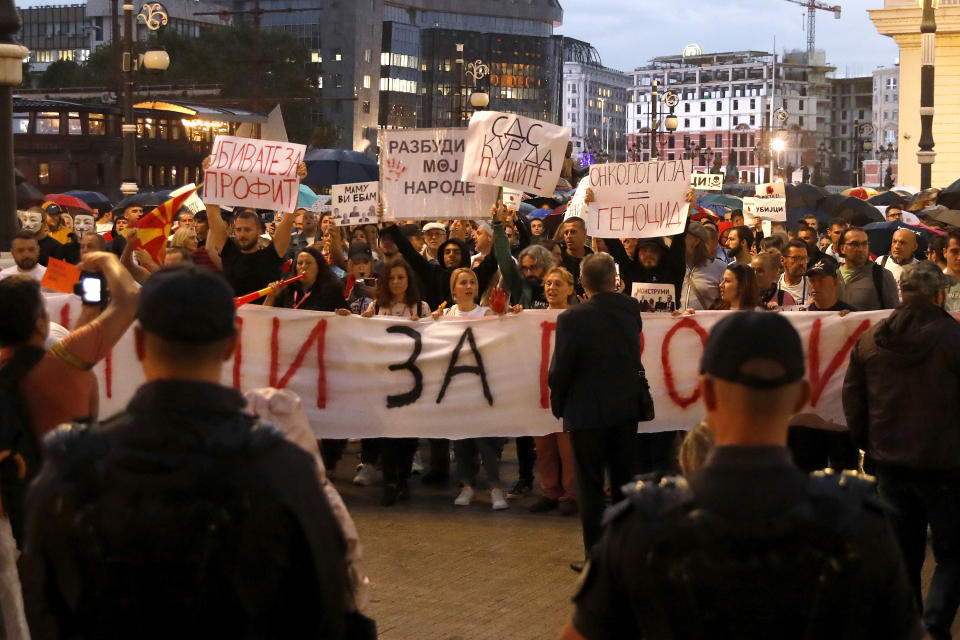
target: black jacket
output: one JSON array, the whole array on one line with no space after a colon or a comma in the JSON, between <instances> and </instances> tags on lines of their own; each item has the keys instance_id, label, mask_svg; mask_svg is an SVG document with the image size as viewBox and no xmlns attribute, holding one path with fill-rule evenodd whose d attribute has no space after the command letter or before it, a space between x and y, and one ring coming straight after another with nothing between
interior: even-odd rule
<instances>
[{"instance_id":1,"label":"black jacket","mask_svg":"<svg viewBox=\"0 0 960 640\"><path fill-rule=\"evenodd\" d=\"M341 638L348 594L344 538L321 489L313 459L267 425L260 425L240 411L246 402L236 390L212 384L180 381L154 381L140 387L125 412L103 426L56 431L45 442L45 465L31 491L23 570L24 595L32 636L39 638L163 638L176 637Z\"/></svg>"},{"instance_id":2,"label":"black jacket","mask_svg":"<svg viewBox=\"0 0 960 640\"><path fill-rule=\"evenodd\" d=\"M422 286L422 298L430 305L431 309L436 309L444 300L451 306L452 300L450 292L450 277L454 269L449 269L443 265L443 250L449 244L455 244L461 249L461 262L459 267L470 268L470 255L464 243L457 238L448 238L438 249L438 258L440 265L430 262L414 249L407 238L403 236L399 226L391 225L383 229L381 233L385 235L395 243L400 253L420 279ZM490 263L495 267L495 259L491 258ZM480 282L481 292L484 283Z\"/></svg>"},{"instance_id":3,"label":"black jacket","mask_svg":"<svg viewBox=\"0 0 960 640\"><path fill-rule=\"evenodd\" d=\"M614 293L593 295L586 303L569 308L558 316L554 351L549 371L552 411L555 416L562 419L566 431L598 428L620 427L639 423L640 388L638 374L643 371L640 359L640 335L642 328L640 305L636 299Z\"/></svg>"},{"instance_id":4,"label":"black jacket","mask_svg":"<svg viewBox=\"0 0 960 640\"><path fill-rule=\"evenodd\" d=\"M683 286L686 271L685 258L685 232L672 237L672 245L668 248L659 238L662 248L661 257L656 267L647 268L636 258L628 255L621 241L617 239L605 239L607 250L620 267L621 279L624 283L626 295L631 295L633 283L655 283L670 284L675 287L674 299L678 299Z\"/></svg>"},{"instance_id":5,"label":"black jacket","mask_svg":"<svg viewBox=\"0 0 960 640\"><path fill-rule=\"evenodd\" d=\"M960 472L960 324L942 309L931 304L919 305L904 304L860 337L851 355L843 386L843 405L848 425L855 443L878 465L919 470Z\"/></svg>"}]
</instances>

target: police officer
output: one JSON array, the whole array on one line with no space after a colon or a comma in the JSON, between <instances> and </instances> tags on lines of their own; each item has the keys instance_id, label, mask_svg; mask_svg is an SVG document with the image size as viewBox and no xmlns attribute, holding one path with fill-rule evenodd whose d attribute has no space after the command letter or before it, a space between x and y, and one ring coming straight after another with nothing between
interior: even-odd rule
<instances>
[{"instance_id":1,"label":"police officer","mask_svg":"<svg viewBox=\"0 0 960 640\"><path fill-rule=\"evenodd\" d=\"M710 638L714 639L793 638L919 638L922 633L909 586L881 504L875 496L872 483L852 475L823 473L807 476L792 464L786 441L789 418L806 404L809 396L801 340L789 322L778 314L748 312L732 314L716 324L707 342L701 364L700 390L717 445L700 471L637 488L636 492L607 512L605 533L595 547L575 600L576 611L563 640L621 638Z\"/></svg>"},{"instance_id":2,"label":"police officer","mask_svg":"<svg viewBox=\"0 0 960 640\"><path fill-rule=\"evenodd\" d=\"M28 529L23 568L25 603L33 637L140 638L197 637L343 637L348 598L344 540L318 482L312 457L242 411L245 402L239 391L220 385L222 365L231 357L237 342L232 290L220 276L204 268L180 267L155 272L142 287L133 339L147 382L137 390L126 411L99 428L77 425L54 432L45 443L45 464L28 500Z\"/></svg>"}]
</instances>

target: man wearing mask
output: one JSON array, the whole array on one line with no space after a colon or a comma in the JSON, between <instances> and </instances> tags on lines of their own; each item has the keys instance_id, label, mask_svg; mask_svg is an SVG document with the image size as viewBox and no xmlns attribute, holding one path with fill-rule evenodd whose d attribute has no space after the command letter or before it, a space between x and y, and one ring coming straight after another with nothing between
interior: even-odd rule
<instances>
[{"instance_id":1,"label":"man wearing mask","mask_svg":"<svg viewBox=\"0 0 960 640\"><path fill-rule=\"evenodd\" d=\"M46 267L50 257L62 259L63 251L63 245L49 235L44 212L41 207L32 207L25 211L18 211L18 216L23 230L33 234L37 241L39 248L38 263Z\"/></svg>"}]
</instances>

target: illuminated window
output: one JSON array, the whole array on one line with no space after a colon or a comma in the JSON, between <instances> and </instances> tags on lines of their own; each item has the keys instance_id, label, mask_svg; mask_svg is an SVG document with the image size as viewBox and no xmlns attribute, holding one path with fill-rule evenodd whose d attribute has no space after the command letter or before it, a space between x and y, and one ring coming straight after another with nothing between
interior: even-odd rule
<instances>
[{"instance_id":1,"label":"illuminated window","mask_svg":"<svg viewBox=\"0 0 960 640\"><path fill-rule=\"evenodd\" d=\"M36 134L51 134L55 135L60 133L60 129L59 125L60 115L58 112L42 112L37 115L36 130Z\"/></svg>"},{"instance_id":2,"label":"illuminated window","mask_svg":"<svg viewBox=\"0 0 960 640\"><path fill-rule=\"evenodd\" d=\"M322 55L317 51L313 51L311 54L311 62L314 63L322 63L323 61Z\"/></svg>"},{"instance_id":3,"label":"illuminated window","mask_svg":"<svg viewBox=\"0 0 960 640\"><path fill-rule=\"evenodd\" d=\"M16 134L25 134L29 132L29 120L30 114L26 112L14 113L13 120L13 132Z\"/></svg>"},{"instance_id":4,"label":"illuminated window","mask_svg":"<svg viewBox=\"0 0 960 640\"><path fill-rule=\"evenodd\" d=\"M389 52L381 52L381 59L380 63L382 66L386 66L390 65L391 55Z\"/></svg>"},{"instance_id":5,"label":"illuminated window","mask_svg":"<svg viewBox=\"0 0 960 640\"><path fill-rule=\"evenodd\" d=\"M363 88L367 89L371 88L371 77L368 75L364 75L363 78Z\"/></svg>"},{"instance_id":6,"label":"illuminated window","mask_svg":"<svg viewBox=\"0 0 960 640\"><path fill-rule=\"evenodd\" d=\"M82 135L82 130L79 112L68 112L68 135Z\"/></svg>"},{"instance_id":7,"label":"illuminated window","mask_svg":"<svg viewBox=\"0 0 960 640\"><path fill-rule=\"evenodd\" d=\"M49 184L50 180L50 170L49 163L38 163L38 184Z\"/></svg>"},{"instance_id":8,"label":"illuminated window","mask_svg":"<svg viewBox=\"0 0 960 640\"><path fill-rule=\"evenodd\" d=\"M105 126L103 114L92 113L88 115L88 126L89 134L94 135L105 135Z\"/></svg>"},{"instance_id":9,"label":"illuminated window","mask_svg":"<svg viewBox=\"0 0 960 640\"><path fill-rule=\"evenodd\" d=\"M323 89L323 77L324 76L321 75L317 76L317 88Z\"/></svg>"}]
</instances>

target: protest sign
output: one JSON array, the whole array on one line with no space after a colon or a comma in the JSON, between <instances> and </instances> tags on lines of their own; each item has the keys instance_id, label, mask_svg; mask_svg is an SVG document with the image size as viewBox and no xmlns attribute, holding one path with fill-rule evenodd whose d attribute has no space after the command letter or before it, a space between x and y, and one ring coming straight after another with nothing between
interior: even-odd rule
<instances>
[{"instance_id":1,"label":"protest sign","mask_svg":"<svg viewBox=\"0 0 960 640\"><path fill-rule=\"evenodd\" d=\"M761 199L786 199L785 186L783 182L774 182L772 183L763 183L755 185L755 197Z\"/></svg>"},{"instance_id":2,"label":"protest sign","mask_svg":"<svg viewBox=\"0 0 960 640\"><path fill-rule=\"evenodd\" d=\"M691 186L696 190L721 191L723 186L723 174L707 174L695 173L691 175Z\"/></svg>"},{"instance_id":3,"label":"protest sign","mask_svg":"<svg viewBox=\"0 0 960 640\"><path fill-rule=\"evenodd\" d=\"M551 415L547 380L558 310L524 310L521 314L486 319L418 322L391 318L366 318L247 305L239 309L238 349L223 370L223 384L243 390L270 386L289 389L300 395L317 437L465 437L541 435L561 430L561 423ZM686 430L705 416L697 386L699 363L706 338L714 324L731 312L698 312L695 316L673 318L670 314L652 314L643 321L642 360L656 405L656 421L639 425L640 431ZM810 401L800 412L844 425L841 391L850 351L861 334L891 313L886 310L851 314L795 312L782 314L797 330L802 339L811 389ZM136 355L130 330L94 370L99 382L101 418L123 410L144 377ZM81 309L76 296L52 295L46 298L51 319L70 328Z\"/></svg>"},{"instance_id":4,"label":"protest sign","mask_svg":"<svg viewBox=\"0 0 960 640\"><path fill-rule=\"evenodd\" d=\"M751 227L755 218L772 221L786 221L786 200L783 198L757 198L745 197L743 200L743 209L745 224Z\"/></svg>"},{"instance_id":5,"label":"protest sign","mask_svg":"<svg viewBox=\"0 0 960 640\"><path fill-rule=\"evenodd\" d=\"M79 280L81 272L77 267L67 262L50 257L43 277L40 283L42 287L58 292L63 293L72 294L74 290L74 286Z\"/></svg>"},{"instance_id":6,"label":"protest sign","mask_svg":"<svg viewBox=\"0 0 960 640\"><path fill-rule=\"evenodd\" d=\"M497 197L497 189L490 186L464 182L460 180L464 156L466 130L453 128L388 130L383 133L381 168L382 185L381 194L385 220L412 220L445 218L462 219L488 218Z\"/></svg>"},{"instance_id":7,"label":"protest sign","mask_svg":"<svg viewBox=\"0 0 960 640\"><path fill-rule=\"evenodd\" d=\"M633 283L631 295L640 302L642 312L672 312L676 310L676 298L675 285L671 284L655 283L638 283Z\"/></svg>"},{"instance_id":8,"label":"protest sign","mask_svg":"<svg viewBox=\"0 0 960 640\"><path fill-rule=\"evenodd\" d=\"M376 207L378 200L378 181L337 185L332 186L330 205L332 209L333 217L338 226L349 226L372 223L377 223Z\"/></svg>"},{"instance_id":9,"label":"protest sign","mask_svg":"<svg viewBox=\"0 0 960 640\"><path fill-rule=\"evenodd\" d=\"M189 183L170 192L170 197L173 198L184 193L190 193L189 197L182 202L182 206L186 207L190 212L195 214L205 209L205 205L201 198L196 194L197 186L193 183Z\"/></svg>"},{"instance_id":10,"label":"protest sign","mask_svg":"<svg viewBox=\"0 0 960 640\"><path fill-rule=\"evenodd\" d=\"M502 202L505 206L518 208L522 201L523 192L521 191L510 189L503 189Z\"/></svg>"},{"instance_id":11,"label":"protest sign","mask_svg":"<svg viewBox=\"0 0 960 640\"><path fill-rule=\"evenodd\" d=\"M462 180L469 182L496 185L546 196L552 195L559 179L571 129L518 115L491 111L476 111L471 118L467 133Z\"/></svg>"},{"instance_id":12,"label":"protest sign","mask_svg":"<svg viewBox=\"0 0 960 640\"><path fill-rule=\"evenodd\" d=\"M205 171L204 182L204 201L209 204L236 206L291 212L297 207L299 192L298 167L305 153L305 146L298 144L218 135L214 141L210 164Z\"/></svg>"},{"instance_id":13,"label":"protest sign","mask_svg":"<svg viewBox=\"0 0 960 640\"><path fill-rule=\"evenodd\" d=\"M598 237L639 238L675 235L684 230L689 206L684 197L689 188L691 160L669 160L644 162L591 165L588 176L580 182L588 181L594 199L587 207L587 234Z\"/></svg>"}]
</instances>

